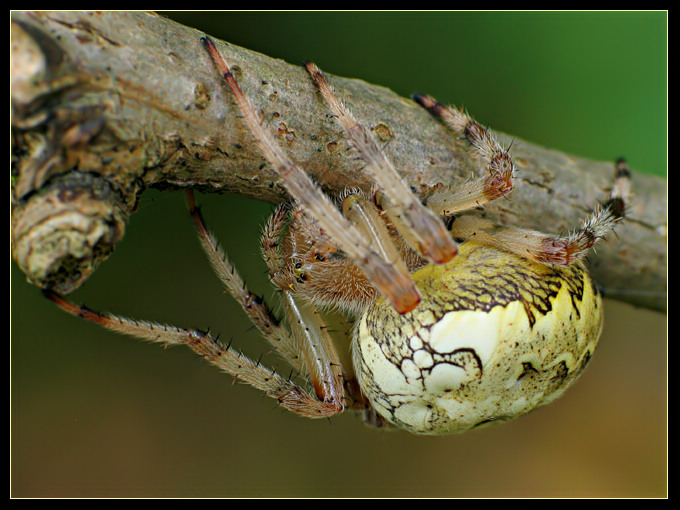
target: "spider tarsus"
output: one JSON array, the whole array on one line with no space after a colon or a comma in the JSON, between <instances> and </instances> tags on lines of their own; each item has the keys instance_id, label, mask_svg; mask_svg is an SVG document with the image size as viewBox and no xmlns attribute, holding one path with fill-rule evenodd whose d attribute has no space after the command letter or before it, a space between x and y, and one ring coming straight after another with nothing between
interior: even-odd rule
<instances>
[{"instance_id":1,"label":"spider tarsus","mask_svg":"<svg viewBox=\"0 0 680 510\"><path fill-rule=\"evenodd\" d=\"M631 178L631 173L630 169L627 164L627 160L623 157L619 157L616 161L615 166L616 164L616 178L620 177Z\"/></svg>"},{"instance_id":2,"label":"spider tarsus","mask_svg":"<svg viewBox=\"0 0 680 510\"><path fill-rule=\"evenodd\" d=\"M625 217L626 204L624 199L621 197L612 197L602 206L609 210L613 216L617 219L621 219Z\"/></svg>"},{"instance_id":3,"label":"spider tarsus","mask_svg":"<svg viewBox=\"0 0 680 510\"><path fill-rule=\"evenodd\" d=\"M418 93L414 93L411 97L416 102L425 108L435 113L439 114L439 111L443 106L427 94Z\"/></svg>"},{"instance_id":4,"label":"spider tarsus","mask_svg":"<svg viewBox=\"0 0 680 510\"><path fill-rule=\"evenodd\" d=\"M625 217L630 193L629 189L631 176L631 171L625 158L621 157L615 161L615 170L614 181L609 200L603 206L618 220Z\"/></svg>"}]
</instances>

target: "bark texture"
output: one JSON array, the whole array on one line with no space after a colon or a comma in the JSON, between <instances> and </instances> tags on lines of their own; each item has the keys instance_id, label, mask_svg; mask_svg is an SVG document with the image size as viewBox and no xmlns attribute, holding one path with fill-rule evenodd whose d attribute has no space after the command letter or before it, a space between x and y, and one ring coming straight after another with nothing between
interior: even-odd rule
<instances>
[{"instance_id":1,"label":"bark texture","mask_svg":"<svg viewBox=\"0 0 680 510\"><path fill-rule=\"evenodd\" d=\"M30 283L67 293L80 286L120 241L143 192L146 188L174 189L192 186L204 192L232 193L274 203L287 199L278 177L259 152L223 82L214 69L200 41L202 33L151 13L135 12L13 12L11 30L12 172L12 254ZM356 153L352 152L304 69L237 46L216 41L242 87L280 143L328 193L337 193L348 186L371 188ZM359 120L375 132L385 151L416 193L422 196L442 186L453 186L475 173L483 172L483 162L471 155L469 146L415 103L386 89L357 80L329 76L329 81ZM577 226L593 205L606 199L615 163L586 160L496 133L502 144L513 144L512 155L519 169L518 181L510 200L500 200L477 212L499 222L549 232L564 232ZM666 310L666 180L633 171L633 195L626 221L617 228L615 236L597 246L597 253L589 258L594 278L616 299L655 310Z\"/></svg>"}]
</instances>

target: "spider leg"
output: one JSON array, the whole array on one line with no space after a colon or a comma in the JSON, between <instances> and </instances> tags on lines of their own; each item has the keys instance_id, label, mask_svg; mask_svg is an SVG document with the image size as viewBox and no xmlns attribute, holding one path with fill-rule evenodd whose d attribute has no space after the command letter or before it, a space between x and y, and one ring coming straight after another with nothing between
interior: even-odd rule
<instances>
[{"instance_id":1,"label":"spider leg","mask_svg":"<svg viewBox=\"0 0 680 510\"><path fill-rule=\"evenodd\" d=\"M225 288L241 307L251 321L277 352L293 367L298 370L302 370L301 359L299 355L299 350L294 348L294 344L287 329L280 324L271 311L260 297L250 292L236 269L232 264L214 236L208 229L205 224L200 211L196 204L193 190L189 188L186 192L188 208L195 225L201 245L213 269Z\"/></svg>"},{"instance_id":2,"label":"spider leg","mask_svg":"<svg viewBox=\"0 0 680 510\"><path fill-rule=\"evenodd\" d=\"M291 411L306 417L315 418L329 417L344 410L342 400L333 399L323 400L310 394L294 382L284 377L228 346L222 345L207 332L143 321L137 321L113 315L96 312L70 302L52 291L44 290L44 295L65 311L116 332L151 341L161 343L167 346L178 345L185 345L215 366L234 377L241 382L247 383L261 390Z\"/></svg>"},{"instance_id":3,"label":"spider leg","mask_svg":"<svg viewBox=\"0 0 680 510\"><path fill-rule=\"evenodd\" d=\"M366 238L370 240L375 251L381 254L383 258L398 267L400 271L408 271L402 258L392 240L385 223L376 207L361 194L357 193L351 193L344 197L342 204L342 209L343 213L348 219Z\"/></svg>"},{"instance_id":4,"label":"spider leg","mask_svg":"<svg viewBox=\"0 0 680 510\"><path fill-rule=\"evenodd\" d=\"M590 216L584 220L581 227L564 236L556 236L509 226L499 225L481 218L465 215L452 218L449 226L452 237L472 240L521 255L526 258L545 264L568 265L584 258L588 251L596 242L610 234L616 223L624 217L626 203L629 198L629 184L630 172L623 160L618 160L616 166L615 177L609 200L602 206L598 205Z\"/></svg>"},{"instance_id":5,"label":"spider leg","mask_svg":"<svg viewBox=\"0 0 680 510\"><path fill-rule=\"evenodd\" d=\"M314 184L309 176L298 166L294 165L263 126L214 43L205 36L202 40L211 58L229 87L241 111L250 130L266 158L281 177L284 186L290 195L316 219L324 230L339 244L344 252L359 265L369 279L390 301L398 312L405 313L415 308L420 299L419 293L408 272L404 273L374 252L370 244L337 209L326 195Z\"/></svg>"},{"instance_id":6,"label":"spider leg","mask_svg":"<svg viewBox=\"0 0 680 510\"><path fill-rule=\"evenodd\" d=\"M464 135L473 146L476 152L488 161L489 175L478 179L474 179L457 186L455 190L434 195L425 200L426 206L440 216L445 216L476 207L497 199L508 194L514 187L515 167L508 150L502 147L488 131L464 112L448 106L444 106L428 96L416 93L412 98L421 105L439 117L456 132Z\"/></svg>"},{"instance_id":7,"label":"spider leg","mask_svg":"<svg viewBox=\"0 0 680 510\"><path fill-rule=\"evenodd\" d=\"M383 191L378 196L380 205L388 214L404 237L414 243L412 247L418 251L425 257L437 263L444 263L453 258L457 252L456 245L447 234L443 224L438 216L423 206L396 171L392 164L378 147L370 132L360 124L338 98L317 66L310 62L306 62L305 66L315 82L338 122L342 125L349 140L358 151L366 163L366 169Z\"/></svg>"},{"instance_id":8,"label":"spider leg","mask_svg":"<svg viewBox=\"0 0 680 510\"><path fill-rule=\"evenodd\" d=\"M187 189L186 194L190 213L193 219L203 248L212 266L225 288L240 305L251 321L274 348L291 366L301 372L308 372L319 399L328 402L343 402L342 366L317 310L310 306L304 306L297 302L290 291L284 290L281 296L286 316L292 330L292 334L282 326L262 300L250 292L245 283L229 260L212 233L208 230L196 205L193 190ZM264 235L272 240L280 225L276 220L269 223Z\"/></svg>"},{"instance_id":9,"label":"spider leg","mask_svg":"<svg viewBox=\"0 0 680 510\"><path fill-rule=\"evenodd\" d=\"M291 291L283 291L281 296L284 309L292 331L292 336L297 342L304 361L304 365L308 372L318 398L323 401L335 403L342 410L344 404L343 367L324 322L316 308L310 304L304 304L296 300Z\"/></svg>"}]
</instances>

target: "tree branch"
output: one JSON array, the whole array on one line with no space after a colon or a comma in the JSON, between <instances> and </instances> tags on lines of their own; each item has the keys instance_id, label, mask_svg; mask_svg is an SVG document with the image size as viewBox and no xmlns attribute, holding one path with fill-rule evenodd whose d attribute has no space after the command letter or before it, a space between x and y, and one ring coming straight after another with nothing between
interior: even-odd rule
<instances>
[{"instance_id":1,"label":"tree branch","mask_svg":"<svg viewBox=\"0 0 680 510\"><path fill-rule=\"evenodd\" d=\"M263 158L199 40L202 33L151 13L13 12L11 29L12 161L12 255L31 283L69 293L83 283L120 240L145 188L175 189L191 186L206 192L231 193L275 203L287 199L276 174ZM304 69L233 45L217 42L243 88L284 149L330 194L351 186L367 189L372 185L362 171L362 163L346 142ZM473 173L483 172L483 162L473 156L470 147L420 107L386 89L357 80L330 76L331 83L359 120L375 132L389 157L418 194L425 195L437 187L455 185ZM585 160L496 133L502 143L511 144L519 175L511 200L500 200L479 212L496 221L548 232L561 232L575 228L593 205L606 199L615 164ZM596 280L612 292L610 297L655 310L666 309L666 181L634 171L632 200L627 218L610 240L599 245L590 267Z\"/></svg>"}]
</instances>

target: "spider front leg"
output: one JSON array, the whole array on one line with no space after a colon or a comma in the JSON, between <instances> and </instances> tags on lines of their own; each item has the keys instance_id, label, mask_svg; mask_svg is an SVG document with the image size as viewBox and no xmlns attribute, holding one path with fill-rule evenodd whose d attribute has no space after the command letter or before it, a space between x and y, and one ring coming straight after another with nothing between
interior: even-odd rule
<instances>
[{"instance_id":1,"label":"spider front leg","mask_svg":"<svg viewBox=\"0 0 680 510\"><path fill-rule=\"evenodd\" d=\"M445 263L452 259L457 252L456 244L447 233L439 217L429 209L425 208L396 171L391 162L379 148L369 131L355 119L351 113L337 97L318 67L310 62L306 62L305 67L312 77L337 120L345 130L345 134L366 163L366 169L381 189L378 195L379 206L384 209L399 231L412 247L424 257L436 263Z\"/></svg>"},{"instance_id":2,"label":"spider front leg","mask_svg":"<svg viewBox=\"0 0 680 510\"><path fill-rule=\"evenodd\" d=\"M384 294L401 314L410 311L420 302L420 295L410 275L382 257L372 249L371 243L347 220L304 171L293 163L278 145L272 136L262 125L255 111L239 86L229 67L211 39L204 37L202 41L214 64L220 72L234 97L250 131L253 135L265 157L282 179L282 183L292 198L314 218L330 237L334 239L345 254L357 264L380 292Z\"/></svg>"}]
</instances>

